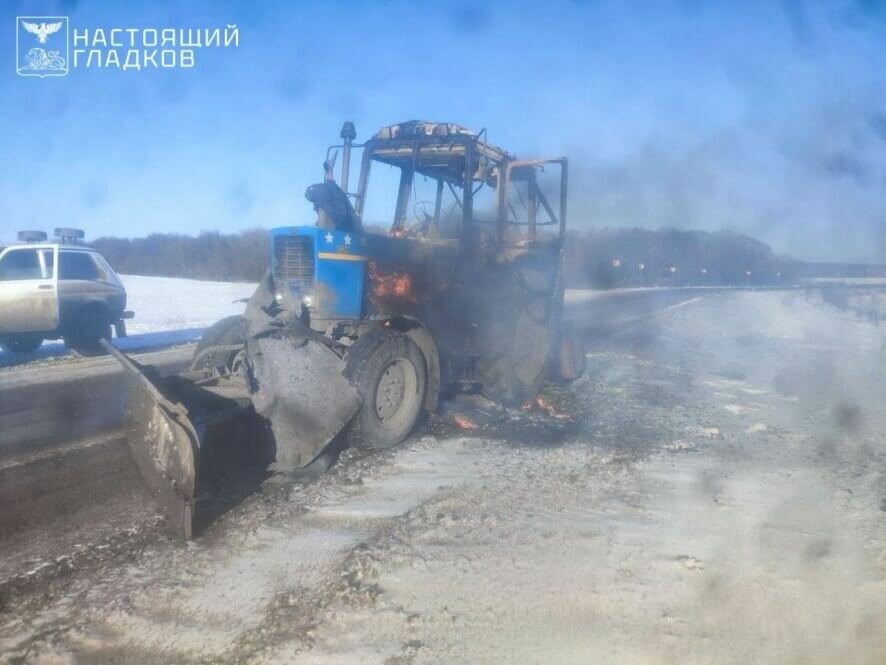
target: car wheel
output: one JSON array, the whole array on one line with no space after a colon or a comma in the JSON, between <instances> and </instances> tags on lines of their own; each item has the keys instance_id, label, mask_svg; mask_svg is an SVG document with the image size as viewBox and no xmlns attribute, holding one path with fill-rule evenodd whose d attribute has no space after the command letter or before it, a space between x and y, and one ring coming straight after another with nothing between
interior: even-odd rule
<instances>
[{"instance_id":1,"label":"car wheel","mask_svg":"<svg viewBox=\"0 0 886 665\"><path fill-rule=\"evenodd\" d=\"M37 335L15 335L0 340L0 345L8 351L12 353L31 353L37 350L43 342L43 338Z\"/></svg>"},{"instance_id":2,"label":"car wheel","mask_svg":"<svg viewBox=\"0 0 886 665\"><path fill-rule=\"evenodd\" d=\"M87 357L101 355L106 352L99 342L102 338L110 341L112 336L111 325L105 312L101 309L92 307L83 310L74 323L74 328L69 335L64 337L65 346L79 355Z\"/></svg>"},{"instance_id":3,"label":"car wheel","mask_svg":"<svg viewBox=\"0 0 886 665\"><path fill-rule=\"evenodd\" d=\"M350 445L379 450L392 447L403 441L413 430L422 411L427 389L427 370L424 356L416 344L404 334L390 329L377 329L360 337L348 353L344 374L356 388L362 400L362 407L352 421L348 436Z\"/></svg>"}]
</instances>

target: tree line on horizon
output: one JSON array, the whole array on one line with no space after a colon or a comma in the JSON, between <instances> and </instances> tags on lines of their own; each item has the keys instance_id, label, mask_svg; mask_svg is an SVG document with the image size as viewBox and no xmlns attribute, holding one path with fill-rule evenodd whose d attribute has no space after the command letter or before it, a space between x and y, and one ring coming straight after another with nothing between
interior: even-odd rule
<instances>
[{"instance_id":1,"label":"tree line on horizon","mask_svg":"<svg viewBox=\"0 0 886 665\"><path fill-rule=\"evenodd\" d=\"M767 244L745 235L726 231L713 232L671 229L652 230L633 228L629 229L600 229L568 232L566 243L566 285L571 288L613 288L626 286L683 285L755 285L793 283L803 271L804 264L789 257L776 255ZM101 251L118 273L186 278L217 281L259 281L268 268L270 253L270 235L265 229L252 229L238 233L202 232L196 236L180 234L152 234L143 238L101 237L88 244Z\"/></svg>"},{"instance_id":2,"label":"tree line on horizon","mask_svg":"<svg viewBox=\"0 0 886 665\"><path fill-rule=\"evenodd\" d=\"M143 238L100 237L88 244L102 253L117 273L125 274L187 278L214 281L259 281L267 269L270 254L269 233L262 229L252 229L233 234L224 234L212 231L202 232L196 236L181 234L151 234Z\"/></svg>"}]
</instances>

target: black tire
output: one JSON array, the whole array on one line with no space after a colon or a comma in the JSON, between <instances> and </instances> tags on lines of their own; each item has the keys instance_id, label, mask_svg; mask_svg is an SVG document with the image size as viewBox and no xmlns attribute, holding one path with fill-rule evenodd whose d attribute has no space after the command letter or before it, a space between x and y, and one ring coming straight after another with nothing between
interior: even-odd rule
<instances>
[{"instance_id":1,"label":"black tire","mask_svg":"<svg viewBox=\"0 0 886 665\"><path fill-rule=\"evenodd\" d=\"M43 341L42 337L38 335L19 334L7 337L0 340L0 345L10 353L32 353L40 347Z\"/></svg>"},{"instance_id":2,"label":"black tire","mask_svg":"<svg viewBox=\"0 0 886 665\"><path fill-rule=\"evenodd\" d=\"M550 367L548 373L548 379L558 384L568 384L582 377L586 371L587 359L583 340L580 334L571 326L564 325L560 332L556 347L552 350Z\"/></svg>"},{"instance_id":3,"label":"black tire","mask_svg":"<svg viewBox=\"0 0 886 665\"><path fill-rule=\"evenodd\" d=\"M427 369L424 357L418 346L404 334L391 329L379 328L362 335L347 354L344 374L359 392L363 405L352 421L348 436L350 445L378 450L391 448L407 438L415 426L423 409L427 388Z\"/></svg>"},{"instance_id":4,"label":"black tire","mask_svg":"<svg viewBox=\"0 0 886 665\"><path fill-rule=\"evenodd\" d=\"M247 321L243 315L233 315L222 319L213 324L201 337L195 350L192 368L197 369L226 368L230 369L238 352L234 352L220 356L214 353L203 354L208 349L215 346L222 346L245 345L247 330Z\"/></svg>"},{"instance_id":5,"label":"black tire","mask_svg":"<svg viewBox=\"0 0 886 665\"><path fill-rule=\"evenodd\" d=\"M112 336L111 325L107 312L103 307L91 306L85 308L77 315L73 324L73 328L64 338L65 347L84 357L98 356L107 353L100 343L101 339L111 340Z\"/></svg>"},{"instance_id":6,"label":"black tire","mask_svg":"<svg viewBox=\"0 0 886 665\"><path fill-rule=\"evenodd\" d=\"M554 312L549 271L541 268L516 271L500 277L491 292L496 295L489 302L488 315L482 326L480 338L480 351L476 369L482 384L482 393L491 399L505 405L518 405L536 396L542 387L549 361L552 342L552 319Z\"/></svg>"}]
</instances>

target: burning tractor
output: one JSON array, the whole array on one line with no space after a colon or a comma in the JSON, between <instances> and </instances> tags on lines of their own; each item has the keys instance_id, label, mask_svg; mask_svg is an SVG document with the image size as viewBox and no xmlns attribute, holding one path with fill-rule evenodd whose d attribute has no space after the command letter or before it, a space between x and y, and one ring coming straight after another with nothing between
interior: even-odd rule
<instances>
[{"instance_id":1,"label":"burning tractor","mask_svg":"<svg viewBox=\"0 0 886 665\"><path fill-rule=\"evenodd\" d=\"M499 402L517 405L536 396L546 378L569 382L584 372L584 353L579 338L563 324L563 269L568 174L566 158L521 160L487 142L484 135L454 124L412 121L383 128L365 143L356 145L354 125L345 122L341 143L327 151L325 181L307 189L318 217L316 226L282 227L271 230L271 269L247 304L244 315L226 318L209 329L198 345L190 370L166 379L105 344L126 370L130 383L127 413L130 446L140 470L177 532L190 539L196 498L211 484L213 448L234 445L242 456L287 474L328 465L330 442L346 437L348 444L382 450L403 441L442 398L463 391L478 391ZM372 171L384 169L398 177L392 225L387 233L371 233L363 228ZM415 203L413 224L408 217L419 179L434 188L434 199ZM349 192L349 168L354 151L363 151L356 192ZM339 182L334 181L334 165L340 149L342 158Z\"/></svg>"}]
</instances>

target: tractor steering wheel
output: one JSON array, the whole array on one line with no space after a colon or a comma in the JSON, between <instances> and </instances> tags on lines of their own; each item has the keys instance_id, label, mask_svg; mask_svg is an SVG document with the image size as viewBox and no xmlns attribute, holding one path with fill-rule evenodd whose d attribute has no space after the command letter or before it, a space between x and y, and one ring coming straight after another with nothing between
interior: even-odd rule
<instances>
[{"instance_id":1,"label":"tractor steering wheel","mask_svg":"<svg viewBox=\"0 0 886 665\"><path fill-rule=\"evenodd\" d=\"M423 200L415 203L413 207L414 218L421 224L424 225L431 223L434 219L434 213L435 205L433 201Z\"/></svg>"}]
</instances>

